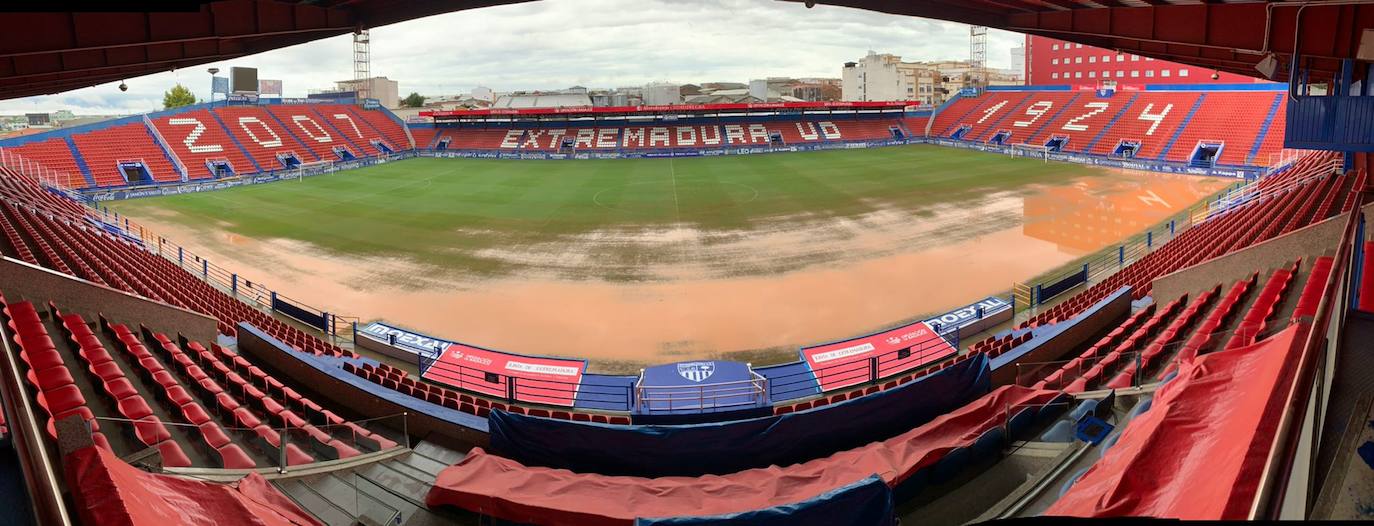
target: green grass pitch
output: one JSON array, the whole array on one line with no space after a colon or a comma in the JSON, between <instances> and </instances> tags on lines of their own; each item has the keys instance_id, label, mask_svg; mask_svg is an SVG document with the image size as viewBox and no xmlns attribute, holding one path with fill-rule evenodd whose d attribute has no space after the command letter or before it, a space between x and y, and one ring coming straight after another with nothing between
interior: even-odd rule
<instances>
[{"instance_id":1,"label":"green grass pitch","mask_svg":"<svg viewBox=\"0 0 1374 526\"><path fill-rule=\"evenodd\" d=\"M397 256L459 272L496 276L506 271L499 264L471 255L484 248L546 242L599 229L659 228L677 225L706 230L747 230L761 224L783 220L810 221L857 216L883 208L897 208L918 213L930 206L979 199L993 192L1015 190L1029 184L1057 184L1103 172L1083 166L930 146L910 146L763 155L665 159L550 161L419 158L309 178L216 191L114 202L109 207L134 218L153 217L197 230L222 230L257 239L282 238L306 242L336 255Z\"/></svg>"}]
</instances>

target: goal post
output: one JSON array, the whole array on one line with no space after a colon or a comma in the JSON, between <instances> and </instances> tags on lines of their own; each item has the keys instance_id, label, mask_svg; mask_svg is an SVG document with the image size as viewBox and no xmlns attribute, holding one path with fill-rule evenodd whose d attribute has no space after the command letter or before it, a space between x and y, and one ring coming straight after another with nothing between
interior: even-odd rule
<instances>
[{"instance_id":1,"label":"goal post","mask_svg":"<svg viewBox=\"0 0 1374 526\"><path fill-rule=\"evenodd\" d=\"M1019 156L1039 158L1043 159L1045 163L1049 163L1049 156L1050 150L1049 146L1022 143L1018 144L1012 144L1013 152L1013 156Z\"/></svg>"},{"instance_id":2,"label":"goal post","mask_svg":"<svg viewBox=\"0 0 1374 526\"><path fill-rule=\"evenodd\" d=\"M295 169L295 175L298 180L302 180L306 175L315 175L331 171L333 167L334 161L330 160L320 160L311 162L298 164Z\"/></svg>"}]
</instances>

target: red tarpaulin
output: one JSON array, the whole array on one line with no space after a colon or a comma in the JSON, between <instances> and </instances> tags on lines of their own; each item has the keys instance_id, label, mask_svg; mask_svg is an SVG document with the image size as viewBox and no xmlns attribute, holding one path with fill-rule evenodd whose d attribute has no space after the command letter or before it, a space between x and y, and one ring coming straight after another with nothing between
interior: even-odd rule
<instances>
[{"instance_id":1,"label":"red tarpaulin","mask_svg":"<svg viewBox=\"0 0 1374 526\"><path fill-rule=\"evenodd\" d=\"M66 479L82 523L109 526L244 525L281 526L321 525L258 474L251 474L233 484L217 483L146 472L129 465L105 449L92 446L72 452L66 459Z\"/></svg>"},{"instance_id":2,"label":"red tarpaulin","mask_svg":"<svg viewBox=\"0 0 1374 526\"><path fill-rule=\"evenodd\" d=\"M638 517L704 516L743 512L803 501L877 473L891 487L931 464L953 448L970 446L982 433L1001 424L1014 407L1047 403L1060 393L1007 385L951 413L896 437L800 464L746 470L722 476L648 478L575 473L566 470L526 466L475 447L463 460L440 473L425 502L429 506L451 505L510 521L551 525L628 525Z\"/></svg>"},{"instance_id":3,"label":"red tarpaulin","mask_svg":"<svg viewBox=\"0 0 1374 526\"><path fill-rule=\"evenodd\" d=\"M1296 324L1262 342L1229 351L1208 354L1182 365L1178 377L1158 390L1149 410L1132 420L1114 446L1046 511L1045 515L1092 517L1141 516L1204 520L1245 519L1255 494L1258 475L1266 459L1279 415L1276 410L1290 380L1293 357L1304 341L1307 325Z\"/></svg>"}]
</instances>

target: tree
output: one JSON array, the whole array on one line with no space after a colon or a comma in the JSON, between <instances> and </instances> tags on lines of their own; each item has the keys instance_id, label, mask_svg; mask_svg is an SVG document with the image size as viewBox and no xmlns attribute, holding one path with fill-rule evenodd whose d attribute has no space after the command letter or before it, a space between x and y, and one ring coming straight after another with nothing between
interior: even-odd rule
<instances>
[{"instance_id":1,"label":"tree","mask_svg":"<svg viewBox=\"0 0 1374 526\"><path fill-rule=\"evenodd\" d=\"M196 98L189 89L178 83L169 90L164 93L164 109L172 109L190 105L196 103Z\"/></svg>"},{"instance_id":2,"label":"tree","mask_svg":"<svg viewBox=\"0 0 1374 526\"><path fill-rule=\"evenodd\" d=\"M409 107L422 107L425 101L425 97L413 92L401 101L404 106Z\"/></svg>"}]
</instances>

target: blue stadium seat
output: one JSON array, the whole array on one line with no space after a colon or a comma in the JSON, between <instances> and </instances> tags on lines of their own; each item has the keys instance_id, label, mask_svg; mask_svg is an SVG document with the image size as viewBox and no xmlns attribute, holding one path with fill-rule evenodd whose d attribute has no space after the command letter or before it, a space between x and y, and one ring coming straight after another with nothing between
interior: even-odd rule
<instances>
[{"instance_id":1,"label":"blue stadium seat","mask_svg":"<svg viewBox=\"0 0 1374 526\"><path fill-rule=\"evenodd\" d=\"M1036 418L1036 422L1047 422L1058 418L1064 413L1068 406L1072 401L1072 397L1066 394L1062 394L1045 405L1039 408Z\"/></svg>"},{"instance_id":2,"label":"blue stadium seat","mask_svg":"<svg viewBox=\"0 0 1374 526\"><path fill-rule=\"evenodd\" d=\"M1032 425L1037 415L1037 409L1033 407L1028 407L1022 409L1009 419L1008 423L1008 427L1010 438L1017 439L1024 437L1026 433Z\"/></svg>"},{"instance_id":3,"label":"blue stadium seat","mask_svg":"<svg viewBox=\"0 0 1374 526\"><path fill-rule=\"evenodd\" d=\"M1070 421L1077 422L1084 416L1093 412L1096 408L1099 402L1097 399L1090 399L1084 401L1074 408L1070 413Z\"/></svg>"},{"instance_id":4,"label":"blue stadium seat","mask_svg":"<svg viewBox=\"0 0 1374 526\"><path fill-rule=\"evenodd\" d=\"M930 478L931 483L936 485L943 484L955 478L962 472L967 469L972 457L971 449L962 447L951 450L933 466Z\"/></svg>"},{"instance_id":5,"label":"blue stadium seat","mask_svg":"<svg viewBox=\"0 0 1374 526\"><path fill-rule=\"evenodd\" d=\"M1130 420L1149 410L1152 405L1152 397L1145 397L1133 407L1128 416L1127 420Z\"/></svg>"},{"instance_id":6,"label":"blue stadium seat","mask_svg":"<svg viewBox=\"0 0 1374 526\"><path fill-rule=\"evenodd\" d=\"M903 502L912 498L920 494L930 484L931 474L935 465L931 465L918 470L905 480L900 483L897 487L893 488L893 494L895 502Z\"/></svg>"},{"instance_id":7,"label":"blue stadium seat","mask_svg":"<svg viewBox=\"0 0 1374 526\"><path fill-rule=\"evenodd\" d=\"M1172 380L1177 376L1177 370L1170 371L1161 381L1160 385L1166 384Z\"/></svg>"},{"instance_id":8,"label":"blue stadium seat","mask_svg":"<svg viewBox=\"0 0 1374 526\"><path fill-rule=\"evenodd\" d=\"M1056 422L1044 433L1040 437L1040 441L1051 442L1071 442L1075 440L1075 428L1074 421L1068 420L1061 420Z\"/></svg>"},{"instance_id":9,"label":"blue stadium seat","mask_svg":"<svg viewBox=\"0 0 1374 526\"><path fill-rule=\"evenodd\" d=\"M1003 447L1006 439L1006 432L1000 427L996 427L985 432L978 438L972 446L972 457L978 461L983 461L1000 456Z\"/></svg>"},{"instance_id":10,"label":"blue stadium seat","mask_svg":"<svg viewBox=\"0 0 1374 526\"><path fill-rule=\"evenodd\" d=\"M1111 448L1119 439L1122 433L1120 431L1112 434L1102 441L1098 446L1098 454L1100 458L1106 454L1107 450Z\"/></svg>"},{"instance_id":11,"label":"blue stadium seat","mask_svg":"<svg viewBox=\"0 0 1374 526\"><path fill-rule=\"evenodd\" d=\"M1073 476L1069 478L1061 488L1059 494L1062 497L1089 469L1085 467L1076 472Z\"/></svg>"}]
</instances>

